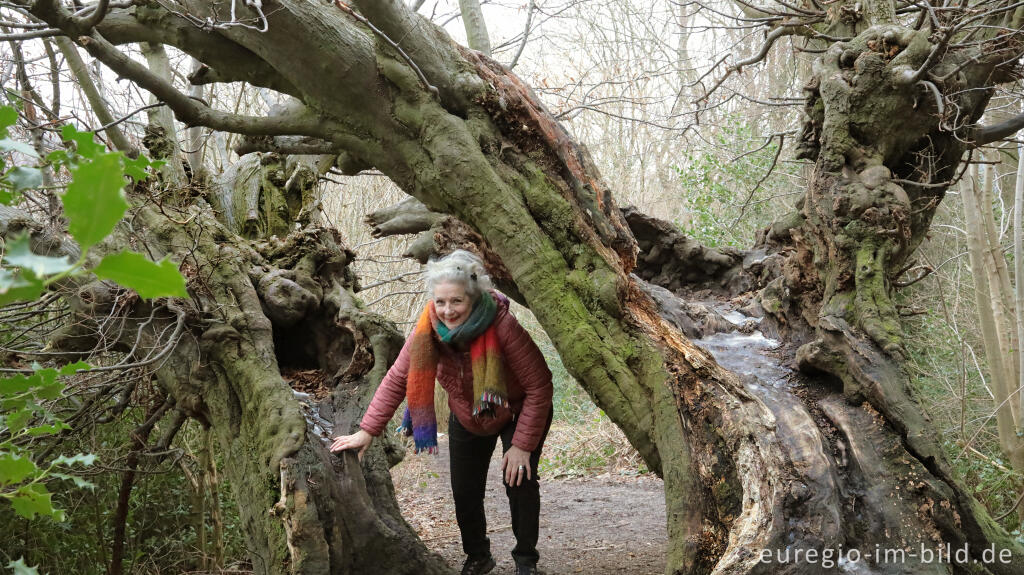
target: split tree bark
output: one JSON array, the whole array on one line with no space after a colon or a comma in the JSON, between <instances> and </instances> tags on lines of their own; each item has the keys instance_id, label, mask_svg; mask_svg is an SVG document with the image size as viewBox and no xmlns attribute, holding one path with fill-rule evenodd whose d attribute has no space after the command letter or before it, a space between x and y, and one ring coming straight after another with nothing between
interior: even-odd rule
<instances>
[{"instance_id":1,"label":"split tree bark","mask_svg":"<svg viewBox=\"0 0 1024 575\"><path fill-rule=\"evenodd\" d=\"M946 50L929 32L888 24L854 26L851 40L831 44L809 85L803 154L817 163L800 215L773 233L771 247L783 254L782 275L755 288L775 328L800 347L795 359L809 376L799 389L757 390L722 368L665 318L637 275L638 244L593 163L521 81L487 56L460 48L398 0L359 0L350 5L279 0L264 6L266 33L240 26L196 27L180 13L218 24L216 4L185 1L177 14L155 4L112 9L93 31L51 0L38 0L30 8L37 17L61 29L103 63L166 101L181 122L259 137L263 149L337 154L337 165L348 174L373 165L434 212L450 214L479 235L479 248L536 314L570 371L664 481L669 533L668 573L817 573L820 563L762 563L761 550L824 550L968 545L975 560L991 545L1013 551L1010 564L872 564L877 573L1019 573L1024 567L1024 550L1007 536L952 475L901 367L903 342L889 280L918 245L964 150L964 133L950 134L930 100L932 86L921 86L915 70L934 64L953 81L980 89L950 92L968 123L956 129L982 140L1006 131L973 130L990 96L989 80L1010 76L1009 63L1021 54L1017 36L994 38L969 50ZM174 253L190 276L197 309L169 302L198 337L180 341L160 383L193 416L211 426L220 441L259 573L356 573L372 563L374 573L441 572L398 516L382 454L359 469L353 457L329 458L280 375L282 366L317 365L333 378L337 431L352 424L360 404L339 398L368 395L397 348L399 337L353 303L354 280L343 273L349 256L326 230L307 231L254 248L214 222L200 203L184 209L195 225L176 225L150 206L138 206L135 221L145 229L155 257L200 240L190 254ZM210 110L123 55L115 45L143 41L171 44L206 64L193 82L244 80L294 96L306 107L263 119ZM311 347L295 344L294 330L316 333ZM259 21L260 13L237 6L244 17ZM868 10L873 18L892 17L891 10ZM672 265L686 267L685 250ZM932 161L920 179L922 157Z\"/></svg>"}]
</instances>

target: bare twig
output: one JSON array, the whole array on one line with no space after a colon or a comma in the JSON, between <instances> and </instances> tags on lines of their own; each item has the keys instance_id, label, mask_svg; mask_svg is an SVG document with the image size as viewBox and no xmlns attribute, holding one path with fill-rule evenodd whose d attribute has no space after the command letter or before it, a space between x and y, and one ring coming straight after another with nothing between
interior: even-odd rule
<instances>
[{"instance_id":1,"label":"bare twig","mask_svg":"<svg viewBox=\"0 0 1024 575\"><path fill-rule=\"evenodd\" d=\"M536 8L536 4L535 0L531 0L528 9L526 23L524 29L522 41L519 46L516 53L508 66L509 70L514 69L525 47L530 34L533 15Z\"/></svg>"}]
</instances>

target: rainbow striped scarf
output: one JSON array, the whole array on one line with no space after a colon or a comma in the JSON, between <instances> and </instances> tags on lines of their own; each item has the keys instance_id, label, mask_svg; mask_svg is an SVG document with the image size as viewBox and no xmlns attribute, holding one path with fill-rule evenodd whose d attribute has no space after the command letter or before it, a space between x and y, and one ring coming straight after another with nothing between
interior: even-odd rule
<instances>
[{"instance_id":1,"label":"rainbow striped scarf","mask_svg":"<svg viewBox=\"0 0 1024 575\"><path fill-rule=\"evenodd\" d=\"M474 305L470 315L464 323L451 330L438 318L433 301L429 301L418 320L411 337L410 364L407 380L407 405L400 430L414 437L415 452L437 453L437 425L433 399L437 365L439 356L438 341L458 345L469 342L473 379L473 415L494 417L497 405L508 407L507 376L494 322L498 305L490 293L484 291Z\"/></svg>"}]
</instances>

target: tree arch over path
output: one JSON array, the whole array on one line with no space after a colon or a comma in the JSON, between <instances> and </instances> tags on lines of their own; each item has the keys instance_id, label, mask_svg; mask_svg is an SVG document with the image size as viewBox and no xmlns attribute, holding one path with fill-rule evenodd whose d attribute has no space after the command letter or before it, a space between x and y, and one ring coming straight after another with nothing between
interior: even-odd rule
<instances>
[{"instance_id":1,"label":"tree arch over path","mask_svg":"<svg viewBox=\"0 0 1024 575\"><path fill-rule=\"evenodd\" d=\"M186 124L246 135L245 149L327 156L348 175L374 166L429 209L458 219L445 238L477 246L502 284L535 312L570 372L624 432L650 468L664 478L669 536L668 573L816 573L823 567L809 562L782 566L760 562L761 549L864 549L892 546L968 545L977 561L989 546L1013 551L1011 563L872 564L877 573L1024 572L1024 550L1002 531L952 473L909 388L891 283L927 232L932 215L970 147L1012 134L1024 124L1020 116L997 126L978 126L995 84L1017 78L1024 7L1009 1L917 6L876 0L751 9L750 19L769 28L767 48L783 34L806 34L821 42L823 54L807 85L807 113L799 152L816 162L799 214L770 230L756 266L741 254L704 250L634 213L627 222L588 155L550 115L528 87L497 62L460 46L397 0L238 3L110 1L76 9L53 0L14 1L49 27L31 33L65 35L115 72L157 96ZM288 361L315 361L332 378L335 425L349 426L396 350L397 334L354 303L346 249L328 231L316 229L254 244L216 220L202 201L177 198L180 221L166 215L174 198L133 197L136 229L156 257L169 252L189 271L194 305L165 322L185 321L196 338L179 346L158 379L181 411L210 425L230 460L229 473L259 573L448 573L448 569L430 556L397 514L382 452L359 468L353 456L330 458L280 377L282 333L300 326L316 337ZM694 283L744 275L807 375L806 393L752 391L665 319L644 278L671 277L679 269ZM212 109L118 49L119 45L142 42L173 45L204 64L190 77L194 83L242 81L292 96L298 104L268 117L248 117Z\"/></svg>"}]
</instances>

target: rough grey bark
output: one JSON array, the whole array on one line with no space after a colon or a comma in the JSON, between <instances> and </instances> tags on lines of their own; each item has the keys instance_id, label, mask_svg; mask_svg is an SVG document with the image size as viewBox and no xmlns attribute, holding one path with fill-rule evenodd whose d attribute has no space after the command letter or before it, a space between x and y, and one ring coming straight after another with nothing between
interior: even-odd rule
<instances>
[{"instance_id":1,"label":"rough grey bark","mask_svg":"<svg viewBox=\"0 0 1024 575\"><path fill-rule=\"evenodd\" d=\"M317 178L329 169L333 158L323 159L316 156L283 155L275 153L250 152L243 155L230 165L223 173L211 178L208 189L208 197L211 204L217 211L218 217L228 228L246 238L266 238L273 235L285 237L298 226L320 223L319 207L322 200Z\"/></svg>"},{"instance_id":2,"label":"rough grey bark","mask_svg":"<svg viewBox=\"0 0 1024 575\"><path fill-rule=\"evenodd\" d=\"M480 52L489 57L491 56L491 48L486 25L479 0L459 0L460 8L467 36L469 47Z\"/></svg>"}]
</instances>

